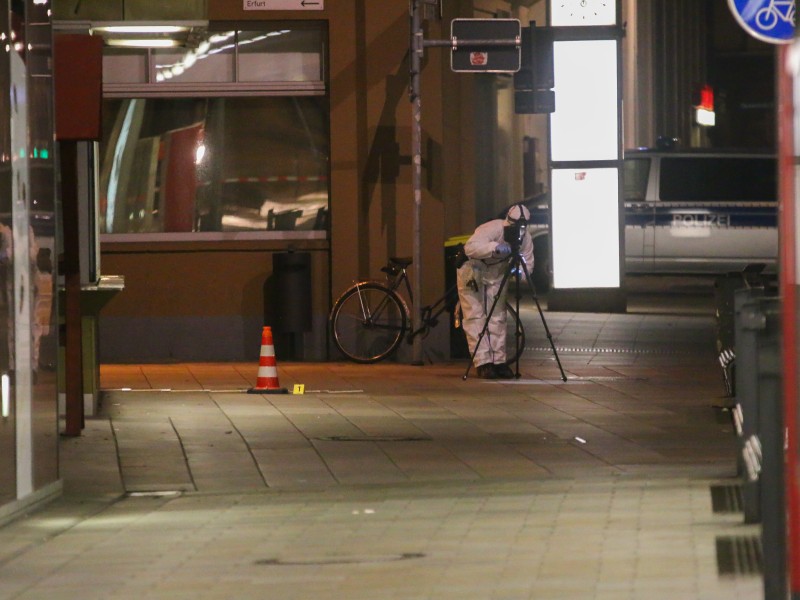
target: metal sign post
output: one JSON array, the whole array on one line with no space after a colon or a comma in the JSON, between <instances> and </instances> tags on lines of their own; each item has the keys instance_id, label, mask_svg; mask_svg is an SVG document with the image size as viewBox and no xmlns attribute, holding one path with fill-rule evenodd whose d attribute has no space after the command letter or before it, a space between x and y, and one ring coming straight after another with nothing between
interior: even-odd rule
<instances>
[{"instance_id":1,"label":"metal sign post","mask_svg":"<svg viewBox=\"0 0 800 600\"><path fill-rule=\"evenodd\" d=\"M413 213L413 247L412 256L414 267L412 275L412 293L415 301L412 319L412 331L417 331L421 326L421 312L417 307L422 307L421 276L422 269L421 250L421 235L422 181L421 164L422 160L421 141L422 134L421 123L420 74L424 43L419 3L423 0L412 0L410 64L410 97L412 109L411 138L412 148L412 181L414 208ZM412 365L423 365L422 336L414 336L412 350Z\"/></svg>"},{"instance_id":2,"label":"metal sign post","mask_svg":"<svg viewBox=\"0 0 800 600\"><path fill-rule=\"evenodd\" d=\"M796 120L798 108L795 91L800 73L791 67L793 46L783 45L777 48L776 74L778 103L777 120L779 167L779 230L781 266L779 280L779 295L782 300L782 355L784 448L783 463L784 469L785 521L787 545L786 550L786 565L791 598L797 600L800 596L800 479L800 424L798 420L798 405L800 401L800 379L798 375L800 324L800 239L797 225L800 214L796 181L800 149L795 145L800 133Z\"/></svg>"},{"instance_id":3,"label":"metal sign post","mask_svg":"<svg viewBox=\"0 0 800 600\"><path fill-rule=\"evenodd\" d=\"M424 47L450 47L453 53L451 60L451 69L458 72L517 72L520 67L521 29L519 19L455 19L451 25L451 40L424 40L422 28L422 6L426 0L411 0L410 7L411 26L410 45L410 80L409 93L412 110L411 134L412 182L414 204L413 215L413 243L412 256L414 267L412 277L412 293L416 306L422 307L421 211L422 207L422 148L420 76ZM412 365L423 365L422 336L414 336L412 350ZM415 307L412 317L412 330L417 331L421 326L421 311ZM454 34L462 35L460 39Z\"/></svg>"}]
</instances>

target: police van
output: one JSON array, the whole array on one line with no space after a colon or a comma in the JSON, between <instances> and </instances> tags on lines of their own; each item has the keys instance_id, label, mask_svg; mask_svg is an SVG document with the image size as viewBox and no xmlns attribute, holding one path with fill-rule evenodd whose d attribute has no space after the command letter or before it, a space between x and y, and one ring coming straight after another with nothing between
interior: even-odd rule
<instances>
[{"instance_id":1,"label":"police van","mask_svg":"<svg viewBox=\"0 0 800 600\"><path fill-rule=\"evenodd\" d=\"M625 152L623 172L623 189L625 232L625 268L627 274L715 275L744 270L748 265L763 264L765 273L776 273L778 246L777 211L777 160L770 154L709 151L671 151L639 149ZM531 233L534 239L536 288L547 286L549 265L548 212L546 203L533 202Z\"/></svg>"}]
</instances>

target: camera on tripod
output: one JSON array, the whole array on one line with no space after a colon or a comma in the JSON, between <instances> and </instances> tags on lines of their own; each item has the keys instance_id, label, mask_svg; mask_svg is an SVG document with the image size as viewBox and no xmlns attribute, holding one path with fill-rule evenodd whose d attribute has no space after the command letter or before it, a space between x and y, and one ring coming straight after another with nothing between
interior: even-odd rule
<instances>
[{"instance_id":1,"label":"camera on tripod","mask_svg":"<svg viewBox=\"0 0 800 600\"><path fill-rule=\"evenodd\" d=\"M504 226L503 234L504 240L511 248L513 253L518 253L526 230L526 223L524 219L521 219L509 225Z\"/></svg>"},{"instance_id":2,"label":"camera on tripod","mask_svg":"<svg viewBox=\"0 0 800 600\"><path fill-rule=\"evenodd\" d=\"M499 300L505 298L502 291L513 273L515 279L516 313L519 314L520 309L521 279L523 275L529 287L556 361L560 371L562 380L566 383L567 379L562 366L554 343L536 294L535 288L525 259L521 254L523 243L526 242L525 254L532 253L532 241L527 234L527 225L530 218L530 211L520 202L507 209L503 225L503 246L508 245L512 252L507 256L505 247L496 256L506 257L505 266L505 271L499 285L493 282L496 292L492 291L494 299L488 312L482 329L472 350L472 365L488 328ZM520 378L519 367L519 353L516 357L516 378ZM462 378L466 380L470 366ZM522 334L517 330L516 335L518 340Z\"/></svg>"}]
</instances>

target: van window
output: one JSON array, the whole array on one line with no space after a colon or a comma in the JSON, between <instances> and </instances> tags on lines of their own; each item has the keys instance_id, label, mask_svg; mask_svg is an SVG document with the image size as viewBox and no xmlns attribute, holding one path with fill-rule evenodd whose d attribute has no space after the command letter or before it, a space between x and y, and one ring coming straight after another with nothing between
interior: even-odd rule
<instances>
[{"instance_id":1,"label":"van window","mask_svg":"<svg viewBox=\"0 0 800 600\"><path fill-rule=\"evenodd\" d=\"M623 193L624 201L628 202L637 201L642 201L646 199L647 186L651 163L651 158L632 158L624 160L623 175Z\"/></svg>"},{"instance_id":2,"label":"van window","mask_svg":"<svg viewBox=\"0 0 800 600\"><path fill-rule=\"evenodd\" d=\"M668 201L712 202L716 201L753 202L775 201L777 196L777 166L772 158L714 157L663 157L661 161L660 178L660 200Z\"/></svg>"}]
</instances>

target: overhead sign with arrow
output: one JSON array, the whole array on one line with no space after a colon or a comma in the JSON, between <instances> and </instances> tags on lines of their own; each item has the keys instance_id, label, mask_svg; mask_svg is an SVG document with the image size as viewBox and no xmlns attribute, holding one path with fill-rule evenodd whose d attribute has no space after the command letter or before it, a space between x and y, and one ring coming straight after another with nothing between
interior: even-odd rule
<instances>
[{"instance_id":1,"label":"overhead sign with arrow","mask_svg":"<svg viewBox=\"0 0 800 600\"><path fill-rule=\"evenodd\" d=\"M324 0L243 0L243 10L250 10L264 11L268 10L324 10Z\"/></svg>"}]
</instances>

